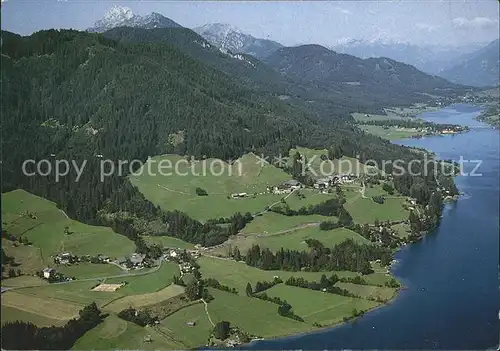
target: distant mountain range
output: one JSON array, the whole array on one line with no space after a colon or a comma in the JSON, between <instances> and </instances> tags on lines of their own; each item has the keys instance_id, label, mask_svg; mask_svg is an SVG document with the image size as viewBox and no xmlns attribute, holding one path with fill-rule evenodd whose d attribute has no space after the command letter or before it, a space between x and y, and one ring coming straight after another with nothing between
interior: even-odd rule
<instances>
[{"instance_id":1,"label":"distant mountain range","mask_svg":"<svg viewBox=\"0 0 500 351\"><path fill-rule=\"evenodd\" d=\"M95 32L103 32L106 37L124 43L147 43L162 42L177 47L193 58L233 77L242 84L260 94L270 93L309 109L313 108L321 115L331 115L332 111L347 116L354 110L379 111L383 106L404 105L431 100L437 96L451 96L464 88L437 77L426 74L409 65L387 58L378 58L362 59L350 55L340 54L318 45L305 45L293 47L284 47L280 44L269 40L256 38L228 25L220 24L210 24L191 30L159 14L154 13L146 16L134 15L130 9L115 6L88 31Z\"/></svg>"},{"instance_id":2,"label":"distant mountain range","mask_svg":"<svg viewBox=\"0 0 500 351\"><path fill-rule=\"evenodd\" d=\"M337 53L319 45L303 45L305 46L281 48L263 61L282 74L301 82L348 95L348 92L355 92L361 100L377 100L384 101L388 104L396 104L403 99L412 100L424 99L424 95L440 95L452 90L464 88L451 83L440 77L432 76L422 72L410 65L386 58L373 58L363 59L350 55Z\"/></svg>"},{"instance_id":3,"label":"distant mountain range","mask_svg":"<svg viewBox=\"0 0 500 351\"><path fill-rule=\"evenodd\" d=\"M157 28L182 28L181 25L168 18L167 18L160 14L154 12L146 16L141 16L133 13L131 9L127 7L118 6L114 6L108 11L107 11L103 18L95 23L93 27L86 30L90 32L104 32L110 29L124 26L148 29Z\"/></svg>"},{"instance_id":4,"label":"distant mountain range","mask_svg":"<svg viewBox=\"0 0 500 351\"><path fill-rule=\"evenodd\" d=\"M499 68L500 64L500 55L499 38L489 44L485 47L470 54L461 57L455 61L456 64L452 67L441 72L440 75L445 78L456 83L481 87L484 86L495 86L499 85L499 76L500 72Z\"/></svg>"},{"instance_id":5,"label":"distant mountain range","mask_svg":"<svg viewBox=\"0 0 500 351\"><path fill-rule=\"evenodd\" d=\"M467 45L459 47L435 46L420 46L411 44L406 42L389 40L363 40L347 39L329 48L335 51L363 58L378 57L385 57L412 65L426 73L433 74L438 74L442 71L450 67L456 62L457 58L463 55L471 53L481 48L482 44L472 45Z\"/></svg>"},{"instance_id":6,"label":"distant mountain range","mask_svg":"<svg viewBox=\"0 0 500 351\"><path fill-rule=\"evenodd\" d=\"M260 59L268 56L275 51L284 46L277 42L265 39L260 39L244 33L232 26L227 24L214 23L192 29L211 43L224 50L230 51L234 53L243 53L248 54Z\"/></svg>"}]
</instances>

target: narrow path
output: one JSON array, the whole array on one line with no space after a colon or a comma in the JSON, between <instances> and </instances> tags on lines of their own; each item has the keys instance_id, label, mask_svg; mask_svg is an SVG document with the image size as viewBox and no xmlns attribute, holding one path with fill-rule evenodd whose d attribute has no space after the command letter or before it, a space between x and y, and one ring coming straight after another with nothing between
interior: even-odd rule
<instances>
[{"instance_id":1,"label":"narrow path","mask_svg":"<svg viewBox=\"0 0 500 351\"><path fill-rule=\"evenodd\" d=\"M359 190L361 194L362 198L367 199L369 198L365 195L365 193L366 187L364 182L362 182L362 188L360 189Z\"/></svg>"},{"instance_id":2,"label":"narrow path","mask_svg":"<svg viewBox=\"0 0 500 351\"><path fill-rule=\"evenodd\" d=\"M247 234L247 236L265 237L274 236L278 236L302 229L313 227L318 227L320 224L320 222L311 222L313 223L308 223L297 226L292 228L279 231L274 233L268 234Z\"/></svg>"},{"instance_id":3,"label":"narrow path","mask_svg":"<svg viewBox=\"0 0 500 351\"><path fill-rule=\"evenodd\" d=\"M294 192L299 189L295 189L293 190L281 199L278 201L268 206L264 211L260 212L254 214L253 217L267 213L270 209L276 205L281 203L283 199L284 200L285 200L294 193Z\"/></svg>"},{"instance_id":4,"label":"narrow path","mask_svg":"<svg viewBox=\"0 0 500 351\"><path fill-rule=\"evenodd\" d=\"M184 192L176 190L171 189L166 187L159 184L157 184L157 186L163 189L171 192L178 193L185 195L189 195L191 196L194 194L191 194Z\"/></svg>"},{"instance_id":5,"label":"narrow path","mask_svg":"<svg viewBox=\"0 0 500 351\"><path fill-rule=\"evenodd\" d=\"M205 307L205 311L208 319L212 326L215 327L215 325L212 320L209 314L208 309L208 305L206 301L202 298L201 301L204 303Z\"/></svg>"},{"instance_id":6,"label":"narrow path","mask_svg":"<svg viewBox=\"0 0 500 351\"><path fill-rule=\"evenodd\" d=\"M59 211L62 212L63 215L68 219L70 219L70 217L62 210Z\"/></svg>"}]
</instances>

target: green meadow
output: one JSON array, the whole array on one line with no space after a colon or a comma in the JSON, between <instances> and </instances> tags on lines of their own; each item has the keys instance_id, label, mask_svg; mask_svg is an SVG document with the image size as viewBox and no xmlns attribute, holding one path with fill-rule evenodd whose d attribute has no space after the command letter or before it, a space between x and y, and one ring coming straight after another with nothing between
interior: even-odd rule
<instances>
[{"instance_id":1,"label":"green meadow","mask_svg":"<svg viewBox=\"0 0 500 351\"><path fill-rule=\"evenodd\" d=\"M123 235L119 235L109 228L89 225L69 219L54 203L31 194L23 190L16 190L2 194L2 218L3 230L17 237L26 237L40 252L40 257L32 255L35 261L29 264L38 267L41 261L45 265L50 265L52 261L50 256L62 252L70 252L76 255L90 255L105 254L113 258L131 254L135 249L135 244ZM65 234L66 227L70 234ZM19 251L20 256L24 255Z\"/></svg>"},{"instance_id":2,"label":"green meadow","mask_svg":"<svg viewBox=\"0 0 500 351\"><path fill-rule=\"evenodd\" d=\"M279 284L266 291L267 295L273 297L279 297L290 303L293 308L293 312L301 317L308 323L318 323L322 325L332 325L342 321L345 316L347 318L352 316L353 309L360 311L366 311L379 305L379 303L363 299L349 297L301 288L293 286L288 286L283 284Z\"/></svg>"},{"instance_id":3,"label":"green meadow","mask_svg":"<svg viewBox=\"0 0 500 351\"><path fill-rule=\"evenodd\" d=\"M291 229L305 225L312 224L331 219L331 217L328 217L319 215L297 216L287 216L272 212L268 212L254 218L250 223L249 222L241 232L245 234L271 234Z\"/></svg>"},{"instance_id":4,"label":"green meadow","mask_svg":"<svg viewBox=\"0 0 500 351\"><path fill-rule=\"evenodd\" d=\"M148 350L184 349L185 345L170 338L162 332L158 332L155 328L144 328L132 323L119 318L115 315L111 314L98 326L84 334L75 344L73 348L77 350L84 350L88 349L97 350L123 349ZM150 339L152 342L146 342L145 339Z\"/></svg>"},{"instance_id":5,"label":"green meadow","mask_svg":"<svg viewBox=\"0 0 500 351\"><path fill-rule=\"evenodd\" d=\"M329 160L322 161L322 157L328 156L328 150L324 149L314 149L299 147L290 150L289 155L289 165L292 165L293 156L298 152L307 158L307 162L309 173L316 178L323 178L330 175L341 174L346 174L350 173L355 174L363 174L367 173L374 174L378 172L375 167L360 163L358 159L345 156L339 159Z\"/></svg>"},{"instance_id":6,"label":"green meadow","mask_svg":"<svg viewBox=\"0 0 500 351\"><path fill-rule=\"evenodd\" d=\"M245 295L245 289L248 282L253 286L259 281L272 281L276 275L284 281L290 277L302 277L307 280L312 281L319 281L324 273L328 277L335 273L338 277L353 278L360 275L367 283L372 285L376 288L379 285L383 285L392 278L385 274L382 270L378 269L373 273L368 275L362 276L359 273L346 271L322 272L304 272L274 271L267 271L246 265L247 264L219 258L207 257L201 257L198 261L201 267L200 271L204 277L211 277L217 279L223 284L237 289L240 295ZM347 290L352 291L349 287ZM374 269L378 267L374 266Z\"/></svg>"},{"instance_id":7,"label":"green meadow","mask_svg":"<svg viewBox=\"0 0 500 351\"><path fill-rule=\"evenodd\" d=\"M386 198L383 204L376 203L370 198L357 197L354 201L345 203L345 207L351 215L355 223L365 224L363 223L373 224L375 220L384 221L388 220L392 221L408 219L409 211L404 209L403 205L406 201L404 197L398 198Z\"/></svg>"},{"instance_id":8,"label":"green meadow","mask_svg":"<svg viewBox=\"0 0 500 351\"><path fill-rule=\"evenodd\" d=\"M403 128L391 126L385 127L381 126L367 125L358 125L361 129L370 134L389 140L395 140L409 138L421 134L419 131L413 128Z\"/></svg>"},{"instance_id":9,"label":"green meadow","mask_svg":"<svg viewBox=\"0 0 500 351\"><path fill-rule=\"evenodd\" d=\"M348 239L351 239L359 243L369 243L369 241L361 236L357 233L346 228L338 228L331 230L324 231L319 229L317 221L314 226L298 228L294 228L280 233L266 233L259 235L248 235L242 234L229 239L224 245L211 250L212 253L228 257L230 248L238 247L241 253L244 254L254 245L258 245L262 248L268 248L273 251L277 251L283 248L298 250L309 250L305 239L315 239L320 241L326 246L331 247Z\"/></svg>"},{"instance_id":10,"label":"green meadow","mask_svg":"<svg viewBox=\"0 0 500 351\"><path fill-rule=\"evenodd\" d=\"M251 153L243 156L231 165L218 159L210 159L192 162L178 155L167 155L157 156L153 158L136 173L142 173L130 176L131 181L150 201L166 210L179 210L185 212L192 217L199 220L231 216L236 212L249 212L253 213L262 211L271 204L282 199L281 195L264 194L269 186L276 185L292 178L289 174L269 164L263 166L259 161L259 157ZM234 193L248 193L248 198L231 199L227 197ZM207 192L208 196L200 196L196 194L196 188L200 187ZM162 176L158 168L165 167L166 163L174 166L168 171L162 169ZM169 171L172 175L166 175Z\"/></svg>"},{"instance_id":11,"label":"green meadow","mask_svg":"<svg viewBox=\"0 0 500 351\"><path fill-rule=\"evenodd\" d=\"M168 236L144 236L144 238L147 243L156 244L168 248L190 249L194 249L195 245L184 241L180 239Z\"/></svg>"}]
</instances>

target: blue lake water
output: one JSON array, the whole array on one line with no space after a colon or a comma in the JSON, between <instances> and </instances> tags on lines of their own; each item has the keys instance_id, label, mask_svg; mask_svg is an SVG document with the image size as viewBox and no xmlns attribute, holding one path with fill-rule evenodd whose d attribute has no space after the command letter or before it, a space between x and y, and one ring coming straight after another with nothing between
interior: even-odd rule
<instances>
[{"instance_id":1,"label":"blue lake water","mask_svg":"<svg viewBox=\"0 0 500 351\"><path fill-rule=\"evenodd\" d=\"M440 227L425 237L421 242L407 246L395 255L399 262L392 272L408 287L390 304L367 314L356 322L309 334L256 342L246 347L253 349L472 349L496 348L500 339L499 240L499 132L474 119L480 112L479 108L468 105L456 105L420 115L423 119L439 123L451 123L471 126L471 131L463 134L400 140L399 144L424 148L433 151L442 159L482 160L481 166L474 172L482 176L461 176L456 178L457 187L465 194L456 202L446 206ZM464 172L469 173L476 166L476 162L465 163Z\"/></svg>"}]
</instances>

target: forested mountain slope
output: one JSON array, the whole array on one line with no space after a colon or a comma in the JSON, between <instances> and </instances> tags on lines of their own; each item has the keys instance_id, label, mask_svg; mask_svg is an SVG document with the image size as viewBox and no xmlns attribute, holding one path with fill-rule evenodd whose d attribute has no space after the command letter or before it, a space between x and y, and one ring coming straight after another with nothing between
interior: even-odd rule
<instances>
[{"instance_id":1,"label":"forested mountain slope","mask_svg":"<svg viewBox=\"0 0 500 351\"><path fill-rule=\"evenodd\" d=\"M209 244L221 242L242 225L237 216L235 226L228 228L196 222L178 211L164 212L147 201L126 179L127 171L100 179L102 160L108 158L117 168L118 160L145 160L147 156L168 153L234 159L249 151L268 155L287 154L289 149L297 145L316 148L341 148L344 155L378 160L415 157L409 150L364 134L358 129L341 121L328 122L296 106L287 104L271 95L257 94L238 83L238 79L223 73L185 54L173 46L160 43L119 43L96 34L67 30L47 30L25 37L2 31L2 104L3 192L20 187L54 201L72 217L85 222L108 225L133 239L149 230L149 226L160 223L168 234L196 243ZM77 179L74 172L58 180L51 176L25 176L22 172L22 162L27 159L72 160L79 164L87 162L81 178ZM407 177L398 183L402 191L408 191L413 180Z\"/></svg>"},{"instance_id":2,"label":"forested mountain slope","mask_svg":"<svg viewBox=\"0 0 500 351\"><path fill-rule=\"evenodd\" d=\"M409 65L386 58L377 58L361 59L350 55L337 53L318 45L305 45L297 47L288 47L277 50L263 61L282 74L301 82L312 84L332 92L362 100L389 105L405 104L429 100L429 95L450 97L465 91L466 87L456 85L438 77L426 74Z\"/></svg>"},{"instance_id":3,"label":"forested mountain slope","mask_svg":"<svg viewBox=\"0 0 500 351\"><path fill-rule=\"evenodd\" d=\"M105 37L125 43L163 43L177 47L190 56L232 76L257 94L272 94L285 98L287 103L305 108L326 119L347 118L354 111L374 112L391 105L406 105L418 102L428 102L437 97L448 99L464 92L466 88L448 82L441 78L428 75L408 65L387 59L369 59L363 60L349 55L337 54L317 45L313 45L296 48L284 48L267 58L264 63L249 55L221 51L194 32L186 28L168 28L150 29L121 27L112 29L104 33Z\"/></svg>"},{"instance_id":4,"label":"forested mountain slope","mask_svg":"<svg viewBox=\"0 0 500 351\"><path fill-rule=\"evenodd\" d=\"M215 23L211 23L192 29L213 44L222 49L230 51L234 53L245 53L260 59L267 57L276 50L284 46L277 42L268 39L256 38L239 30L228 24Z\"/></svg>"},{"instance_id":5,"label":"forested mountain slope","mask_svg":"<svg viewBox=\"0 0 500 351\"><path fill-rule=\"evenodd\" d=\"M480 87L483 86L495 86L499 84L500 60L500 40L498 39L489 44L485 47L470 54L462 57L458 61L454 66L440 73L441 76L454 82L461 84L467 84Z\"/></svg>"}]
</instances>

